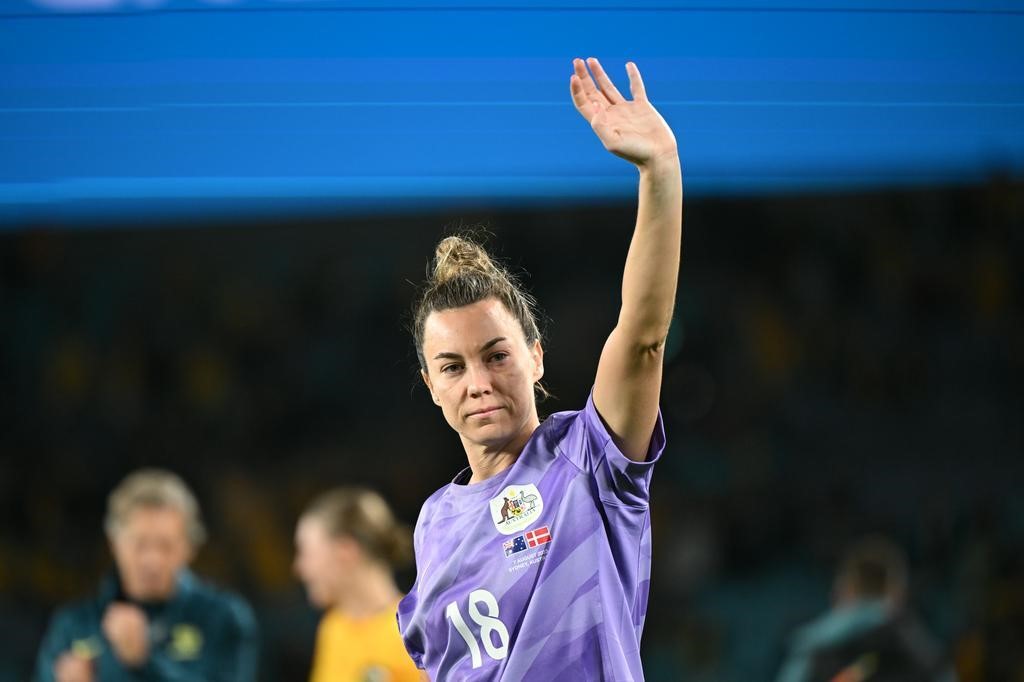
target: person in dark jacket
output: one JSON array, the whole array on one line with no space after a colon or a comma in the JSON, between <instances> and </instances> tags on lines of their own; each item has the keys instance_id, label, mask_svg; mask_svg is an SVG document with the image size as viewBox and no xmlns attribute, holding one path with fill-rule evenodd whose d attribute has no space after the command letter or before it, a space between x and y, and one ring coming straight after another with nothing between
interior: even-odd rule
<instances>
[{"instance_id":1,"label":"person in dark jacket","mask_svg":"<svg viewBox=\"0 0 1024 682\"><path fill-rule=\"evenodd\" d=\"M105 527L117 570L103 581L97 594L56 611L41 645L34 677L37 682L177 681L248 682L257 679L258 643L256 623L249 605L240 597L217 588L195 576L187 567L205 536L195 497L179 477L167 471L148 469L130 474L109 496Z\"/></svg>"},{"instance_id":2,"label":"person in dark jacket","mask_svg":"<svg viewBox=\"0 0 1024 682\"><path fill-rule=\"evenodd\" d=\"M906 608L907 572L906 560L900 548L887 539L875 535L859 541L848 550L835 579L833 609L797 630L792 638L789 656L782 666L776 682L956 682L956 676L948 659L920 623Z\"/></svg>"}]
</instances>

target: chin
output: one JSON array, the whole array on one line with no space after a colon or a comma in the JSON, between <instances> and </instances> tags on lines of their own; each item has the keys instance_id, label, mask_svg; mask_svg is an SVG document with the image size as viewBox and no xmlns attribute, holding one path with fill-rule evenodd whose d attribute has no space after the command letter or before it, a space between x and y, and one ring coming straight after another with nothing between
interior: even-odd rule
<instances>
[{"instance_id":1,"label":"chin","mask_svg":"<svg viewBox=\"0 0 1024 682\"><path fill-rule=\"evenodd\" d=\"M462 432L469 440L479 443L489 443L493 441L501 441L504 437L512 434L513 430L508 423L496 421L484 424L466 424L466 428Z\"/></svg>"},{"instance_id":2,"label":"chin","mask_svg":"<svg viewBox=\"0 0 1024 682\"><path fill-rule=\"evenodd\" d=\"M139 601L146 602L155 602L164 601L168 599L173 591L173 586L143 586L130 592L129 596Z\"/></svg>"},{"instance_id":3,"label":"chin","mask_svg":"<svg viewBox=\"0 0 1024 682\"><path fill-rule=\"evenodd\" d=\"M484 424L471 425L469 431L475 441L483 443L504 443L516 437L525 427L525 421L511 415L503 415L500 419Z\"/></svg>"},{"instance_id":4,"label":"chin","mask_svg":"<svg viewBox=\"0 0 1024 682\"><path fill-rule=\"evenodd\" d=\"M323 610L332 607L332 602L326 595L307 588L307 598L309 602L314 608Z\"/></svg>"}]
</instances>

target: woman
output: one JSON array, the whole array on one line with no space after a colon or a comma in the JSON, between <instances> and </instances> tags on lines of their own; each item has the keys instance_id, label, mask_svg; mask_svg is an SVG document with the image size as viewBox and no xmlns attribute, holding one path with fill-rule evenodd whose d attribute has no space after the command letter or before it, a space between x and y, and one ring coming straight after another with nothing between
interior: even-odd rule
<instances>
[{"instance_id":1,"label":"woman","mask_svg":"<svg viewBox=\"0 0 1024 682\"><path fill-rule=\"evenodd\" d=\"M674 303L681 239L682 185L676 142L669 127L649 102L636 65L626 64L633 100L621 96L596 59L576 60L570 86L574 104L608 150L634 164L640 172L638 218L623 273L621 311L600 358L590 399L582 411L556 413L540 424L533 390L543 375L543 351L531 299L478 245L459 237L447 237L437 248L434 271L419 301L413 331L424 382L466 451L469 467L424 502L413 537L419 577L399 606L399 624L410 656L436 680L642 680L639 647L650 577L649 478L665 442L658 408L664 347Z\"/></svg>"},{"instance_id":2,"label":"woman","mask_svg":"<svg viewBox=\"0 0 1024 682\"><path fill-rule=\"evenodd\" d=\"M395 585L391 567L407 560L409 552L408 528L398 524L384 500L372 491L356 488L340 488L322 495L308 507L297 525L295 571L305 585L310 600L316 607L329 609L319 624L311 678L311 682L412 682L422 679L404 649L395 624L395 610L402 595Z\"/></svg>"}]
</instances>

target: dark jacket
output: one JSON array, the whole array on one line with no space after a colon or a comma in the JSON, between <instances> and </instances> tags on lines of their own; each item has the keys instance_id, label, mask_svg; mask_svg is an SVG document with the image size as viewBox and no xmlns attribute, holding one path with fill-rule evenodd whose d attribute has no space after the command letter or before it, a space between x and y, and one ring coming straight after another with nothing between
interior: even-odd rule
<instances>
[{"instance_id":1,"label":"dark jacket","mask_svg":"<svg viewBox=\"0 0 1024 682\"><path fill-rule=\"evenodd\" d=\"M892 613L880 602L869 601L831 611L797 631L792 640L791 652L775 682L824 682L854 680L868 680L875 682L955 682L956 677L951 665L938 646L915 619L902 612Z\"/></svg>"},{"instance_id":2,"label":"dark jacket","mask_svg":"<svg viewBox=\"0 0 1024 682\"><path fill-rule=\"evenodd\" d=\"M248 604L238 596L218 589L185 570L179 576L175 595L170 601L159 604L139 604L149 619L150 657L141 668L128 668L119 661L102 632L101 623L107 607L117 601L127 602L116 575L104 580L97 595L60 609L53 617L40 649L33 679L39 682L53 682L55 661L66 651L76 651L93 659L97 680L104 682L130 681L219 682L252 682L257 678L258 640L255 618Z\"/></svg>"}]
</instances>

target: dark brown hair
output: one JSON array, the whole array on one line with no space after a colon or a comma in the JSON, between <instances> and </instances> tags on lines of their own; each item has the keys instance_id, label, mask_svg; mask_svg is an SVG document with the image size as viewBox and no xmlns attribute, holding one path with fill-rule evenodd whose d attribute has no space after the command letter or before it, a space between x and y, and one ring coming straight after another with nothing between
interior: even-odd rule
<instances>
[{"instance_id":1,"label":"dark brown hair","mask_svg":"<svg viewBox=\"0 0 1024 682\"><path fill-rule=\"evenodd\" d=\"M427 372L427 366L423 351L425 321L432 312L462 307L490 298L499 300L519 323L528 346L541 339L535 300L521 286L515 277L492 259L481 245L468 236L448 236L438 243L430 273L415 307L412 330L418 359L421 369ZM538 390L544 397L547 393L538 383Z\"/></svg>"}]
</instances>

